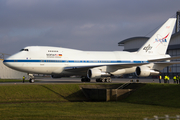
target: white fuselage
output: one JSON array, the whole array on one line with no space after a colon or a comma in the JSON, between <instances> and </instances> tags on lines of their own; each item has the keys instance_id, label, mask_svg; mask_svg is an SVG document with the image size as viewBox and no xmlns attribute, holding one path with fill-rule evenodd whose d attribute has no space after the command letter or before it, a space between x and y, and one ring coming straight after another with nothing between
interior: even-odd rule
<instances>
[{"instance_id":1,"label":"white fuselage","mask_svg":"<svg viewBox=\"0 0 180 120\"><path fill-rule=\"evenodd\" d=\"M126 64L137 63L146 63L148 59L159 58L163 57L162 56L145 56L138 55L135 53L128 52L122 51L104 52L96 51L85 51L70 49L65 48L55 47L30 46L23 49L19 52L14 55L11 56L5 60L4 59L4 64L14 69L25 72L29 73L46 74L60 74L68 76L73 75L80 75L85 76L86 72L82 73L78 72L67 72L66 69L71 69L81 67L92 66L96 66L101 69L101 71L109 72L110 73L114 75L119 75L124 74L131 73L135 72L135 68L138 66L135 66L127 68L122 68L110 67L108 69L106 65Z\"/></svg>"}]
</instances>

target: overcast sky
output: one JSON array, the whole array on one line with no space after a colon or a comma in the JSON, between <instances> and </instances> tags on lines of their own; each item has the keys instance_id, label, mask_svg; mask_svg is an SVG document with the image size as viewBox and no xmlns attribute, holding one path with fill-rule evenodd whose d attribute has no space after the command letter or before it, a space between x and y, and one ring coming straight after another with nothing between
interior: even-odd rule
<instances>
[{"instance_id":1,"label":"overcast sky","mask_svg":"<svg viewBox=\"0 0 180 120\"><path fill-rule=\"evenodd\" d=\"M161 26L169 17L175 17L176 11L180 10L180 0L0 0L0 53L13 54L17 52L22 48L29 46L52 46L69 48L92 51L96 50L103 51L113 51L122 50L123 48L118 46L118 42L131 37L142 36L146 36L150 32L156 28Z\"/></svg>"}]
</instances>

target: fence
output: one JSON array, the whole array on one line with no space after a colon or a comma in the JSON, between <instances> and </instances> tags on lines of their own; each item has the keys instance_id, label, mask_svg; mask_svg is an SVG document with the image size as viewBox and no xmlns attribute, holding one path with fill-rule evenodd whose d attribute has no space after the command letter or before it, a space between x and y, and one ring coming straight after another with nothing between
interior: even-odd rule
<instances>
[{"instance_id":1,"label":"fence","mask_svg":"<svg viewBox=\"0 0 180 120\"><path fill-rule=\"evenodd\" d=\"M4 59L9 56L10 56L10 54L0 53L0 59Z\"/></svg>"}]
</instances>

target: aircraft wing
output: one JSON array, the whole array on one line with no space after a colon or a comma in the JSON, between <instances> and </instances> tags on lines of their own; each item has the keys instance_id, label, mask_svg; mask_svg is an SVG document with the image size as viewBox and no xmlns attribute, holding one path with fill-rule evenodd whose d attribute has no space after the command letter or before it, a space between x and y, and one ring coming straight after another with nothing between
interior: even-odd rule
<instances>
[{"instance_id":1,"label":"aircraft wing","mask_svg":"<svg viewBox=\"0 0 180 120\"><path fill-rule=\"evenodd\" d=\"M77 66L69 67L65 67L64 70L68 72L80 72L87 73L87 70L93 68L100 67L104 66L111 67L113 71L111 72L117 71L115 70L129 68L139 66L146 64L149 64L147 63L128 63L124 64L120 63L122 64L110 64L98 65L84 66Z\"/></svg>"},{"instance_id":2,"label":"aircraft wing","mask_svg":"<svg viewBox=\"0 0 180 120\"><path fill-rule=\"evenodd\" d=\"M170 60L179 59L180 57L180 56L175 56L177 57L170 57L157 59L147 60L150 62L156 62L161 61Z\"/></svg>"},{"instance_id":3,"label":"aircraft wing","mask_svg":"<svg viewBox=\"0 0 180 120\"><path fill-rule=\"evenodd\" d=\"M128 68L135 67L147 64L154 63L156 66L163 67L163 68L174 64L180 64L180 62L179 61L167 62L158 62L159 61L170 60L180 58L180 56L178 56L176 57L163 58L161 59L149 60L149 62L141 63L130 63L122 64L124 63L116 64L111 64L97 65L83 66L79 66L65 67L64 70L68 72L74 72L78 73L87 74L87 70L90 69L98 67L106 66L111 68L112 71L110 72L113 72L119 69L123 69ZM155 60L156 62L154 62Z\"/></svg>"},{"instance_id":4,"label":"aircraft wing","mask_svg":"<svg viewBox=\"0 0 180 120\"><path fill-rule=\"evenodd\" d=\"M148 62L146 63L135 63L123 64L109 65L107 66L112 67L116 67L120 69L127 68L136 67L134 66L139 66L147 64L150 64Z\"/></svg>"},{"instance_id":5,"label":"aircraft wing","mask_svg":"<svg viewBox=\"0 0 180 120\"><path fill-rule=\"evenodd\" d=\"M165 67L175 64L180 64L180 61L175 61L171 62L157 62L153 63L156 65L160 65L164 67Z\"/></svg>"},{"instance_id":6,"label":"aircraft wing","mask_svg":"<svg viewBox=\"0 0 180 120\"><path fill-rule=\"evenodd\" d=\"M95 67L99 67L103 65L97 65L99 66L96 65L92 66L94 65L90 66L78 66L66 67L65 66L64 71L72 73L78 73L82 75L86 75L87 74L87 70Z\"/></svg>"}]
</instances>

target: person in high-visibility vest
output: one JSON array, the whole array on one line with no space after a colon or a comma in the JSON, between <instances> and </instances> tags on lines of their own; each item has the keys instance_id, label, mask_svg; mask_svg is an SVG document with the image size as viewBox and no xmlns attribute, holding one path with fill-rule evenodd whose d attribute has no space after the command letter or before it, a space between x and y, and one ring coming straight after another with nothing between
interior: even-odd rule
<instances>
[{"instance_id":1,"label":"person in high-visibility vest","mask_svg":"<svg viewBox=\"0 0 180 120\"><path fill-rule=\"evenodd\" d=\"M23 84L25 80L25 79L24 75L23 78Z\"/></svg>"},{"instance_id":2,"label":"person in high-visibility vest","mask_svg":"<svg viewBox=\"0 0 180 120\"><path fill-rule=\"evenodd\" d=\"M164 83L167 83L167 75L165 75L164 79Z\"/></svg>"},{"instance_id":3,"label":"person in high-visibility vest","mask_svg":"<svg viewBox=\"0 0 180 120\"><path fill-rule=\"evenodd\" d=\"M179 77L179 85L180 83L180 75Z\"/></svg>"},{"instance_id":4,"label":"person in high-visibility vest","mask_svg":"<svg viewBox=\"0 0 180 120\"><path fill-rule=\"evenodd\" d=\"M178 85L179 79L178 74L176 78L176 82Z\"/></svg>"},{"instance_id":5,"label":"person in high-visibility vest","mask_svg":"<svg viewBox=\"0 0 180 120\"><path fill-rule=\"evenodd\" d=\"M162 76L160 74L159 77L159 83L161 83Z\"/></svg>"},{"instance_id":6,"label":"person in high-visibility vest","mask_svg":"<svg viewBox=\"0 0 180 120\"><path fill-rule=\"evenodd\" d=\"M174 82L175 84L177 79L176 76L173 77Z\"/></svg>"}]
</instances>

